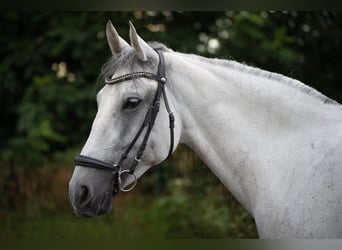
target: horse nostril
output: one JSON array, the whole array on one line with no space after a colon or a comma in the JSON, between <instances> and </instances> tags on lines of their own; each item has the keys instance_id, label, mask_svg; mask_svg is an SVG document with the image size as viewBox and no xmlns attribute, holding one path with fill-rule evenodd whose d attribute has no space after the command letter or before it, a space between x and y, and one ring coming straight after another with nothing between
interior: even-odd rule
<instances>
[{"instance_id":1,"label":"horse nostril","mask_svg":"<svg viewBox=\"0 0 342 250\"><path fill-rule=\"evenodd\" d=\"M89 190L87 186L83 185L82 184L81 189L79 195L79 203L81 206L85 204L89 199Z\"/></svg>"}]
</instances>

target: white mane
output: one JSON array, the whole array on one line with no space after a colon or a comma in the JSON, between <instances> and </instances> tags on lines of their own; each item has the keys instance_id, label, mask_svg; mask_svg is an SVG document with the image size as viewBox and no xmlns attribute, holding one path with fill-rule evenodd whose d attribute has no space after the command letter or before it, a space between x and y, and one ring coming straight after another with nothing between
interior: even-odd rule
<instances>
[{"instance_id":1,"label":"white mane","mask_svg":"<svg viewBox=\"0 0 342 250\"><path fill-rule=\"evenodd\" d=\"M196 59L206 63L213 64L218 66L225 67L257 76L263 77L272 80L282 83L306 93L311 96L319 99L325 103L329 104L340 105L339 103L329 98L313 88L312 88L297 80L283 75L278 73L271 72L264 70L235 61L215 58L207 58L192 54L182 54L182 55Z\"/></svg>"}]
</instances>

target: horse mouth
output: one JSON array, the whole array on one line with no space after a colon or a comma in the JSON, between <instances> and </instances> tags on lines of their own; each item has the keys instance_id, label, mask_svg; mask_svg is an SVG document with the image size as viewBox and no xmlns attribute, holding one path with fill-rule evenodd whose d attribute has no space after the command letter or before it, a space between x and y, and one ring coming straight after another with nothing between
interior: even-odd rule
<instances>
[{"instance_id":1,"label":"horse mouth","mask_svg":"<svg viewBox=\"0 0 342 250\"><path fill-rule=\"evenodd\" d=\"M85 207L79 207L73 206L75 214L80 217L89 218L107 214L111 212L112 210L112 205L111 200L112 202L112 197L110 193L106 192L104 196L102 198L97 204L92 206L89 203L89 206Z\"/></svg>"}]
</instances>

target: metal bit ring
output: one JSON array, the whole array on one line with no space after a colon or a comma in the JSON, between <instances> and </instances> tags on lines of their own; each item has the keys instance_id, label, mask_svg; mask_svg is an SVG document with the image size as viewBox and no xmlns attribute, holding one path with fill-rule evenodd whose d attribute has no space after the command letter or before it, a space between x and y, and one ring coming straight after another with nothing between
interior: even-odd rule
<instances>
[{"instance_id":1,"label":"metal bit ring","mask_svg":"<svg viewBox=\"0 0 342 250\"><path fill-rule=\"evenodd\" d=\"M134 189L137 183L137 178L134 173L133 173L129 170L123 170L119 172L119 178L118 176L119 183L119 187L120 191L124 192L128 192ZM132 184L127 188L122 187L122 182L121 177L124 173L125 174L133 177L134 181L133 180L133 184Z\"/></svg>"}]
</instances>

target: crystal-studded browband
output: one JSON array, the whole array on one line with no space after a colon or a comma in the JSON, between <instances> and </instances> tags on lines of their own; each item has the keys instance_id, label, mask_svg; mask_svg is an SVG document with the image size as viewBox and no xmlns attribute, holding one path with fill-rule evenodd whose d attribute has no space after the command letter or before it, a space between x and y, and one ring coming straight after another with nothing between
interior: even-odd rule
<instances>
[{"instance_id":1,"label":"crystal-studded browband","mask_svg":"<svg viewBox=\"0 0 342 250\"><path fill-rule=\"evenodd\" d=\"M105 81L106 84L116 84L121 82L138 78L146 78L154 80L158 80L158 79L157 75L147 72L133 72L135 73L131 73L120 76L112 79L106 78Z\"/></svg>"}]
</instances>

